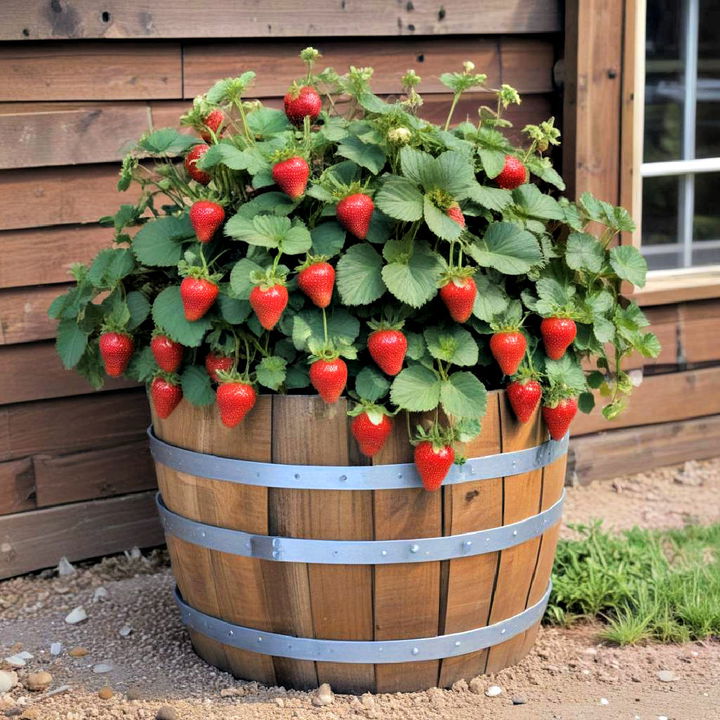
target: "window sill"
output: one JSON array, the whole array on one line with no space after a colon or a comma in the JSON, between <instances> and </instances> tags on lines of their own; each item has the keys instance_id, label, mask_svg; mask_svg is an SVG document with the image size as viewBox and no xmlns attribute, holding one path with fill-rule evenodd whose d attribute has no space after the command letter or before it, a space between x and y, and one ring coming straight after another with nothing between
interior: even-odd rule
<instances>
[{"instance_id":1,"label":"window sill","mask_svg":"<svg viewBox=\"0 0 720 720\"><path fill-rule=\"evenodd\" d=\"M712 266L704 268L690 268L683 270L655 271L649 272L645 288L637 289L629 296L641 306L647 306L671 304L685 301L689 301L720 297L720 266Z\"/></svg>"}]
</instances>

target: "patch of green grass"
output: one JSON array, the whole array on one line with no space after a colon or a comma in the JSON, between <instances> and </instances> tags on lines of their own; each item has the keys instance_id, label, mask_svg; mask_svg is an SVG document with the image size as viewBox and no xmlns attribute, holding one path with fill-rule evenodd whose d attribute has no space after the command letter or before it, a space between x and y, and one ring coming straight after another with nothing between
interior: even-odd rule
<instances>
[{"instance_id":1,"label":"patch of green grass","mask_svg":"<svg viewBox=\"0 0 720 720\"><path fill-rule=\"evenodd\" d=\"M571 525L578 535L577 539L560 541L553 576L553 590L546 614L545 622L566 626L582 619L597 618L607 624L602 637L621 646L651 639L663 642L680 642L720 635L720 524L709 526L688 526L680 530L653 531L636 528L620 534L608 533L599 522L591 526Z\"/></svg>"}]
</instances>

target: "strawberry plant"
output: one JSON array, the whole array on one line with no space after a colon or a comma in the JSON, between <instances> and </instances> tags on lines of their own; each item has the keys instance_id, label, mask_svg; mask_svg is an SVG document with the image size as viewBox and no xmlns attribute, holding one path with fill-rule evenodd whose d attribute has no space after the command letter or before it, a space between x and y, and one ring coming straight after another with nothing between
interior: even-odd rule
<instances>
[{"instance_id":1,"label":"strawberry plant","mask_svg":"<svg viewBox=\"0 0 720 720\"><path fill-rule=\"evenodd\" d=\"M252 98L253 72L220 80L179 120L185 131L165 128L146 133L123 161L118 190L138 185L141 197L100 222L115 229L115 242L88 265L73 266L74 287L54 301L49 313L59 321L57 347L63 363L99 387L105 372L147 382L159 413L171 413L180 397L200 406L217 403L224 424L235 425L251 411L258 393L317 393L331 404L344 394L354 399L352 428L363 453L378 453L397 414L405 416L426 487L438 488L453 461L463 461L456 446L479 433L488 389L507 387L519 420L527 421L539 404L553 438L563 435L577 408L589 413L597 395L605 400L604 415L611 420L623 409L633 385L622 364L630 353L657 356L659 345L638 305L620 295L622 283L643 286L647 264L635 248L617 244L619 233L634 229L627 212L584 193L576 203L560 196L565 187L548 154L561 136L552 119L522 129L520 146L509 141L506 109L522 100L512 87L489 88L470 62L440 78L452 95L446 121L440 126L421 119L420 78L411 70L399 79L398 95L389 101L372 93L370 68L316 71L318 52L309 47L300 54L307 68L284 97L284 110L270 108ZM475 117L454 117L461 96L472 89L490 98ZM426 413L417 433L411 429L410 413Z\"/></svg>"}]
</instances>

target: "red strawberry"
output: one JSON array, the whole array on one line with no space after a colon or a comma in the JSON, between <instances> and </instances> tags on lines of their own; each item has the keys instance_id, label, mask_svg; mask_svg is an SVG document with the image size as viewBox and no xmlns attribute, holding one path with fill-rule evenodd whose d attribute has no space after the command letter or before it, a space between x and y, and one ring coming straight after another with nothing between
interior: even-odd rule
<instances>
[{"instance_id":1,"label":"red strawberry","mask_svg":"<svg viewBox=\"0 0 720 720\"><path fill-rule=\"evenodd\" d=\"M311 120L315 120L318 116L322 108L322 99L316 90L309 86L293 87L284 97L284 110L289 120L296 125L302 125L304 117L308 116Z\"/></svg>"},{"instance_id":2,"label":"red strawberry","mask_svg":"<svg viewBox=\"0 0 720 720\"><path fill-rule=\"evenodd\" d=\"M455 459L454 449L449 445L445 445L437 451L431 441L424 441L415 446L414 457L415 465L426 490L434 491L439 489L446 477Z\"/></svg>"},{"instance_id":3,"label":"red strawberry","mask_svg":"<svg viewBox=\"0 0 720 720\"><path fill-rule=\"evenodd\" d=\"M310 173L310 169L308 164L303 157L295 156L277 163L272 167L272 177L281 190L294 200L301 197L304 193L307 186Z\"/></svg>"},{"instance_id":4,"label":"red strawberry","mask_svg":"<svg viewBox=\"0 0 720 720\"><path fill-rule=\"evenodd\" d=\"M357 193L345 197L337 204L336 211L337 219L342 226L360 240L366 239L369 228L374 207L374 203L370 197L362 193Z\"/></svg>"},{"instance_id":5,"label":"red strawberry","mask_svg":"<svg viewBox=\"0 0 720 720\"><path fill-rule=\"evenodd\" d=\"M542 408L542 415L552 439L557 441L563 438L567 432L571 423L577 412L578 408L577 398L573 397L560 400L555 406L550 406L544 405Z\"/></svg>"},{"instance_id":6,"label":"red strawberry","mask_svg":"<svg viewBox=\"0 0 720 720\"><path fill-rule=\"evenodd\" d=\"M205 368L212 381L219 382L217 374L218 371L230 372L234 366L234 360L232 357L220 355L210 351L205 358Z\"/></svg>"},{"instance_id":7,"label":"red strawberry","mask_svg":"<svg viewBox=\"0 0 720 720\"><path fill-rule=\"evenodd\" d=\"M446 215L459 225L462 229L466 227L465 219L461 209L458 203L453 203L446 211Z\"/></svg>"},{"instance_id":8,"label":"red strawberry","mask_svg":"<svg viewBox=\"0 0 720 720\"><path fill-rule=\"evenodd\" d=\"M199 242L206 243L210 241L219 227L221 226L225 218L225 211L219 204L209 201L196 201L191 207L189 213L190 221L195 232Z\"/></svg>"},{"instance_id":9,"label":"red strawberry","mask_svg":"<svg viewBox=\"0 0 720 720\"><path fill-rule=\"evenodd\" d=\"M217 391L216 399L222 422L226 427L234 427L240 423L255 404L257 395L253 386L244 382L232 381L220 384Z\"/></svg>"},{"instance_id":10,"label":"red strawberry","mask_svg":"<svg viewBox=\"0 0 720 720\"><path fill-rule=\"evenodd\" d=\"M335 271L332 265L326 262L316 262L301 270L297 277L298 286L304 294L308 296L317 307L324 308L330 304L335 280Z\"/></svg>"},{"instance_id":11,"label":"red strawberry","mask_svg":"<svg viewBox=\"0 0 720 720\"><path fill-rule=\"evenodd\" d=\"M208 311L215 301L219 293L219 289L217 285L209 280L201 278L187 277L183 279L180 288L180 292L184 310L185 318L189 321L195 321L203 317Z\"/></svg>"},{"instance_id":12,"label":"red strawberry","mask_svg":"<svg viewBox=\"0 0 720 720\"><path fill-rule=\"evenodd\" d=\"M369 457L372 457L381 451L388 437L392 431L393 424L392 419L382 412L380 415L380 421L376 423L368 412L363 412L354 418L351 424L351 430L354 437L358 444L361 453Z\"/></svg>"},{"instance_id":13,"label":"red strawberry","mask_svg":"<svg viewBox=\"0 0 720 720\"><path fill-rule=\"evenodd\" d=\"M186 156L184 162L185 168L192 179L203 185L207 185L211 180L211 176L206 172L197 168L197 162L209 149L208 144L198 144L193 147Z\"/></svg>"},{"instance_id":14,"label":"red strawberry","mask_svg":"<svg viewBox=\"0 0 720 720\"><path fill-rule=\"evenodd\" d=\"M201 138L206 142L210 142L212 139L211 131L217 136L222 133L222 128L225 123L225 116L222 110L216 108L209 113L203 120L203 124L206 129L200 131Z\"/></svg>"},{"instance_id":15,"label":"red strawberry","mask_svg":"<svg viewBox=\"0 0 720 720\"><path fill-rule=\"evenodd\" d=\"M105 367L105 371L109 376L116 377L120 376L125 372L134 350L134 343L133 339L129 334L113 332L105 332L100 335L99 342L99 349Z\"/></svg>"},{"instance_id":16,"label":"red strawberry","mask_svg":"<svg viewBox=\"0 0 720 720\"><path fill-rule=\"evenodd\" d=\"M401 331L394 329L378 329L370 334L368 338L368 349L373 360L385 373L391 376L397 375L402 368L408 345L406 337Z\"/></svg>"},{"instance_id":17,"label":"red strawberry","mask_svg":"<svg viewBox=\"0 0 720 720\"><path fill-rule=\"evenodd\" d=\"M175 342L165 335L157 335L152 338L150 346L152 353L157 364L160 369L168 373L174 373L179 367L183 357L183 346L179 343Z\"/></svg>"},{"instance_id":18,"label":"red strawberry","mask_svg":"<svg viewBox=\"0 0 720 720\"><path fill-rule=\"evenodd\" d=\"M152 382L150 388L151 399L157 415L162 419L167 419L183 398L181 386L160 377L156 377Z\"/></svg>"},{"instance_id":19,"label":"red strawberry","mask_svg":"<svg viewBox=\"0 0 720 720\"><path fill-rule=\"evenodd\" d=\"M563 357L567 348L571 345L575 338L577 333L576 323L571 319L567 318L551 317L553 318L544 318L541 323L540 328L546 353L549 358L553 360L557 360Z\"/></svg>"},{"instance_id":20,"label":"red strawberry","mask_svg":"<svg viewBox=\"0 0 720 720\"><path fill-rule=\"evenodd\" d=\"M331 404L336 403L345 388L347 381L348 371L346 363L340 358L330 360L317 360L311 364L309 374L311 383L326 403Z\"/></svg>"},{"instance_id":21,"label":"red strawberry","mask_svg":"<svg viewBox=\"0 0 720 720\"><path fill-rule=\"evenodd\" d=\"M490 339L490 351L505 375L512 375L516 373L525 353L527 346L527 342L525 337L520 331L507 331L493 334Z\"/></svg>"},{"instance_id":22,"label":"red strawberry","mask_svg":"<svg viewBox=\"0 0 720 720\"><path fill-rule=\"evenodd\" d=\"M272 330L280 319L288 303L288 292L286 287L280 284L276 284L264 290L261 286L255 286L250 293L249 301L262 327L268 330Z\"/></svg>"},{"instance_id":23,"label":"red strawberry","mask_svg":"<svg viewBox=\"0 0 720 720\"><path fill-rule=\"evenodd\" d=\"M451 316L456 322L463 323L467 321L471 316L477 292L477 288L474 280L470 277L456 277L440 288L439 293Z\"/></svg>"},{"instance_id":24,"label":"red strawberry","mask_svg":"<svg viewBox=\"0 0 720 720\"><path fill-rule=\"evenodd\" d=\"M497 183L500 188L512 190L527 182L528 176L527 170L524 164L518 158L506 154L504 167L500 173L496 178Z\"/></svg>"},{"instance_id":25,"label":"red strawberry","mask_svg":"<svg viewBox=\"0 0 720 720\"><path fill-rule=\"evenodd\" d=\"M535 380L531 379L524 382L520 381L516 381L509 384L506 388L507 397L514 412L518 420L522 423L528 422L537 406L542 394L542 389L540 383Z\"/></svg>"}]
</instances>

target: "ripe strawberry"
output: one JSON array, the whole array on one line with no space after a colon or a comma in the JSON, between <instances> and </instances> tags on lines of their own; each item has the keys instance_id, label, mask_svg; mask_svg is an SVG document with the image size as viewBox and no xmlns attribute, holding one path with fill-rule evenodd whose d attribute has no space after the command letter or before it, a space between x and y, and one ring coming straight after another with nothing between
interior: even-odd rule
<instances>
[{"instance_id":1,"label":"ripe strawberry","mask_svg":"<svg viewBox=\"0 0 720 720\"><path fill-rule=\"evenodd\" d=\"M302 125L304 117L308 116L311 120L315 120L318 116L322 108L322 99L316 90L309 86L293 87L284 97L284 110L289 120L296 125Z\"/></svg>"},{"instance_id":2,"label":"ripe strawberry","mask_svg":"<svg viewBox=\"0 0 720 720\"><path fill-rule=\"evenodd\" d=\"M230 372L234 366L234 360L232 357L220 355L210 351L205 358L205 368L212 381L219 382L217 374L218 371Z\"/></svg>"},{"instance_id":3,"label":"ripe strawberry","mask_svg":"<svg viewBox=\"0 0 720 720\"><path fill-rule=\"evenodd\" d=\"M434 491L439 489L447 475L455 459L454 449L449 445L445 445L437 451L431 441L424 441L415 446L414 457L414 462L425 489L429 491Z\"/></svg>"},{"instance_id":4,"label":"ripe strawberry","mask_svg":"<svg viewBox=\"0 0 720 720\"><path fill-rule=\"evenodd\" d=\"M209 201L195 201L191 207L189 213L190 221L200 243L206 243L212 240L215 233L222 224L225 218L225 211L219 204Z\"/></svg>"},{"instance_id":5,"label":"ripe strawberry","mask_svg":"<svg viewBox=\"0 0 720 720\"><path fill-rule=\"evenodd\" d=\"M348 371L346 363L340 358L336 358L332 360L325 360L321 359L317 360L311 364L309 374L311 383L326 403L331 404L336 403L345 388L347 381Z\"/></svg>"},{"instance_id":6,"label":"ripe strawberry","mask_svg":"<svg viewBox=\"0 0 720 720\"><path fill-rule=\"evenodd\" d=\"M336 211L337 220L343 227L357 238L361 240L366 239L370 224L374 208L374 204L372 200L369 196L362 193L357 193L345 197L337 204Z\"/></svg>"},{"instance_id":7,"label":"ripe strawberry","mask_svg":"<svg viewBox=\"0 0 720 720\"><path fill-rule=\"evenodd\" d=\"M383 413L378 413L380 417L380 421L376 423L368 412L362 412L354 418L351 424L351 430L354 437L358 444L361 453L369 457L372 457L381 451L388 437L392 431L393 423L391 418Z\"/></svg>"},{"instance_id":8,"label":"ripe strawberry","mask_svg":"<svg viewBox=\"0 0 720 720\"><path fill-rule=\"evenodd\" d=\"M461 228L465 228L466 224L464 216L460 207L458 203L453 203L446 211L446 215L459 225Z\"/></svg>"},{"instance_id":9,"label":"ripe strawberry","mask_svg":"<svg viewBox=\"0 0 720 720\"><path fill-rule=\"evenodd\" d=\"M577 333L576 323L571 319L567 318L551 317L553 318L544 318L541 323L540 329L546 353L549 358L553 360L557 360L563 357L567 348L571 345L575 338Z\"/></svg>"},{"instance_id":10,"label":"ripe strawberry","mask_svg":"<svg viewBox=\"0 0 720 720\"><path fill-rule=\"evenodd\" d=\"M525 423L529 421L538 404L542 394L542 389L540 383L535 380L531 379L524 382L520 381L515 381L509 384L506 388L506 392L511 406L517 418L521 423Z\"/></svg>"},{"instance_id":11,"label":"ripe strawberry","mask_svg":"<svg viewBox=\"0 0 720 720\"><path fill-rule=\"evenodd\" d=\"M527 342L525 337L520 331L497 332L490 337L490 351L505 375L512 375L516 373L525 353L527 346Z\"/></svg>"},{"instance_id":12,"label":"ripe strawberry","mask_svg":"<svg viewBox=\"0 0 720 720\"><path fill-rule=\"evenodd\" d=\"M150 344L152 353L157 364L160 369L168 373L174 373L180 365L183 357L183 346L166 336L161 334L153 337Z\"/></svg>"},{"instance_id":13,"label":"ripe strawberry","mask_svg":"<svg viewBox=\"0 0 720 720\"><path fill-rule=\"evenodd\" d=\"M206 143L212 140L211 130L218 137L222 132L222 128L225 123L225 115L221 109L215 108L203 119L203 124L206 130L200 130L200 136Z\"/></svg>"},{"instance_id":14,"label":"ripe strawberry","mask_svg":"<svg viewBox=\"0 0 720 720\"><path fill-rule=\"evenodd\" d=\"M477 287L474 281L471 277L458 277L451 280L445 285L441 287L439 293L451 316L456 322L463 323L467 321L471 316L477 292Z\"/></svg>"},{"instance_id":15,"label":"ripe strawberry","mask_svg":"<svg viewBox=\"0 0 720 720\"><path fill-rule=\"evenodd\" d=\"M408 345L405 335L397 329L377 329L368 336L368 349L373 360L385 373L391 376L397 375L402 368Z\"/></svg>"},{"instance_id":16,"label":"ripe strawberry","mask_svg":"<svg viewBox=\"0 0 720 720\"><path fill-rule=\"evenodd\" d=\"M197 168L197 162L209 149L208 144L198 144L193 147L186 156L184 162L185 168L192 179L203 185L207 185L211 180L211 176L206 172Z\"/></svg>"},{"instance_id":17,"label":"ripe strawberry","mask_svg":"<svg viewBox=\"0 0 720 720\"><path fill-rule=\"evenodd\" d=\"M324 308L330 304L335 280L335 271L332 265L326 262L322 261L311 264L301 270L297 277L298 286L304 294L308 296L317 307Z\"/></svg>"},{"instance_id":18,"label":"ripe strawberry","mask_svg":"<svg viewBox=\"0 0 720 720\"><path fill-rule=\"evenodd\" d=\"M262 327L268 330L272 330L280 319L287 305L289 299L287 288L283 285L278 283L264 290L262 286L255 286L250 293L249 301Z\"/></svg>"},{"instance_id":19,"label":"ripe strawberry","mask_svg":"<svg viewBox=\"0 0 720 720\"><path fill-rule=\"evenodd\" d=\"M161 377L156 377L152 382L150 388L150 393L152 401L156 414L162 419L166 419L175 409L182 399L183 395L180 384L173 383Z\"/></svg>"},{"instance_id":20,"label":"ripe strawberry","mask_svg":"<svg viewBox=\"0 0 720 720\"><path fill-rule=\"evenodd\" d=\"M100 335L99 342L99 348L106 372L110 377L119 377L125 372L134 350L134 343L133 339L129 334L113 332L105 332Z\"/></svg>"},{"instance_id":21,"label":"ripe strawberry","mask_svg":"<svg viewBox=\"0 0 720 720\"><path fill-rule=\"evenodd\" d=\"M180 288L180 292L184 310L185 318L189 321L195 321L203 317L208 311L215 301L219 293L219 289L217 285L209 280L201 278L187 277L183 279Z\"/></svg>"},{"instance_id":22,"label":"ripe strawberry","mask_svg":"<svg viewBox=\"0 0 720 720\"><path fill-rule=\"evenodd\" d=\"M272 177L281 190L294 200L301 197L305 192L310 174L310 169L308 164L304 158L295 156L277 163L272 167Z\"/></svg>"},{"instance_id":23,"label":"ripe strawberry","mask_svg":"<svg viewBox=\"0 0 720 720\"><path fill-rule=\"evenodd\" d=\"M500 173L496 178L497 183L500 188L512 190L527 182L528 176L527 170L522 161L515 157L510 155L506 155L504 167Z\"/></svg>"},{"instance_id":24,"label":"ripe strawberry","mask_svg":"<svg viewBox=\"0 0 720 720\"><path fill-rule=\"evenodd\" d=\"M216 400L220 413L222 423L227 427L234 427L240 423L246 415L255 405L257 394L253 386L247 383L238 381L231 381L220 384L217 391Z\"/></svg>"},{"instance_id":25,"label":"ripe strawberry","mask_svg":"<svg viewBox=\"0 0 720 720\"><path fill-rule=\"evenodd\" d=\"M552 439L557 441L563 438L567 432L571 423L577 412L578 408L577 398L573 397L560 400L557 405L553 406L542 405L542 415Z\"/></svg>"}]
</instances>

